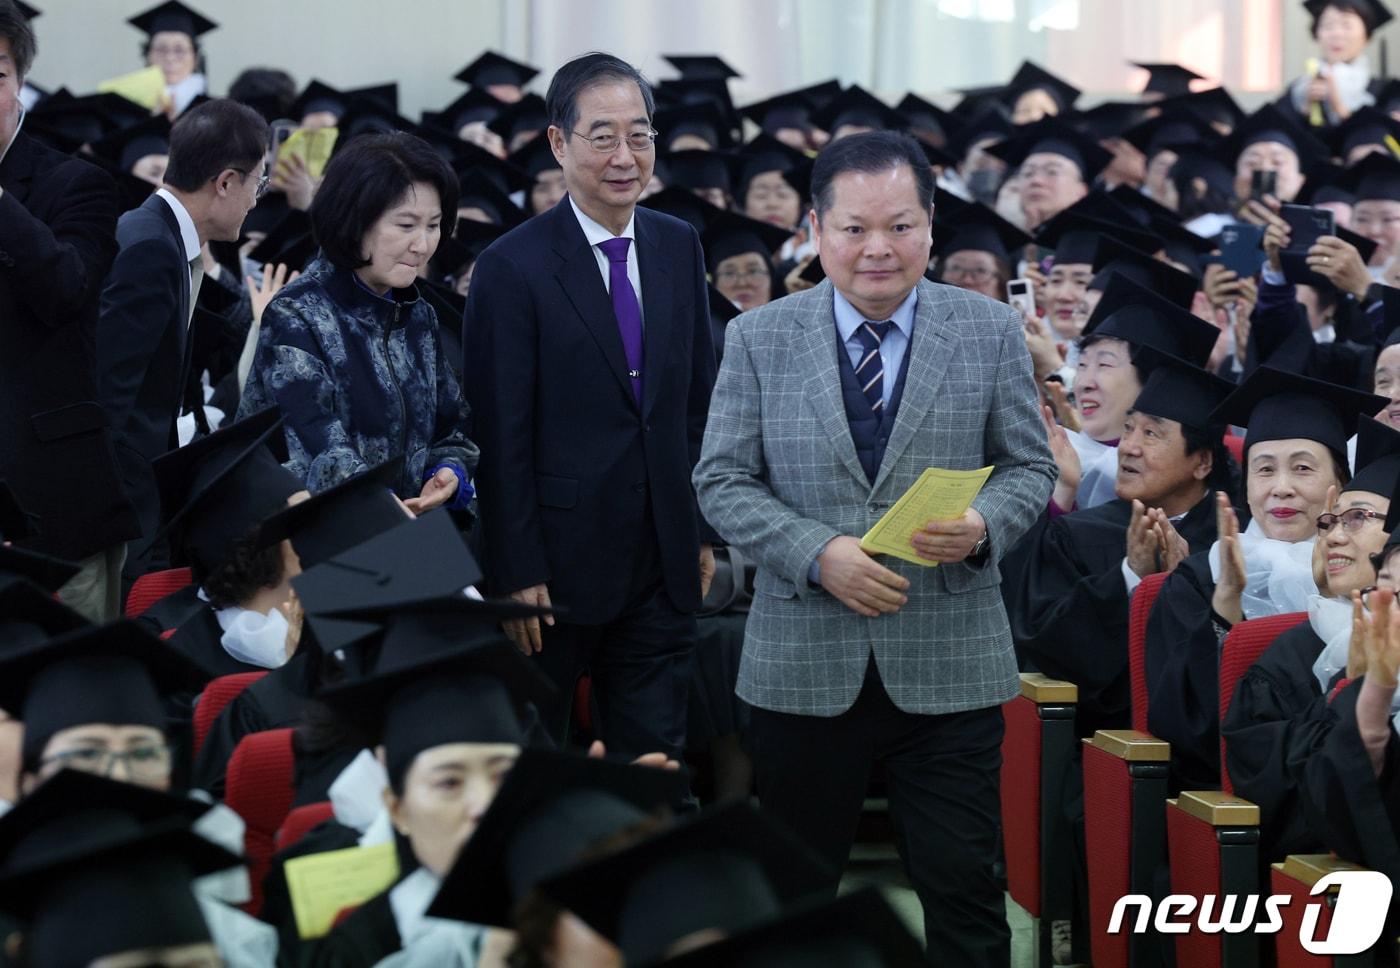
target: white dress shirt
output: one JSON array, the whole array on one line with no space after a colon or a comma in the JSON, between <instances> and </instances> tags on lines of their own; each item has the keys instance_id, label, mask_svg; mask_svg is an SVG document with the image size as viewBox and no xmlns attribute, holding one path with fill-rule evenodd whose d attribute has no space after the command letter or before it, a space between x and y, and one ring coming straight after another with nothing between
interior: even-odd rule
<instances>
[{"instance_id":1,"label":"white dress shirt","mask_svg":"<svg viewBox=\"0 0 1400 968\"><path fill-rule=\"evenodd\" d=\"M164 200L174 213L179 228L186 261L191 262L200 256L201 247L195 225L191 216L179 200L165 188L158 188L154 194ZM192 304L196 294L191 287L190 295Z\"/></svg>"},{"instance_id":2,"label":"white dress shirt","mask_svg":"<svg viewBox=\"0 0 1400 968\"><path fill-rule=\"evenodd\" d=\"M632 240L628 248L627 261L627 273L637 299L643 324L645 320L635 229L635 213L629 220L623 231L617 236L584 213L570 196L569 202L596 259L605 289L611 297L611 272L608 256L598 247L602 243L616 237L624 237Z\"/></svg>"}]
</instances>

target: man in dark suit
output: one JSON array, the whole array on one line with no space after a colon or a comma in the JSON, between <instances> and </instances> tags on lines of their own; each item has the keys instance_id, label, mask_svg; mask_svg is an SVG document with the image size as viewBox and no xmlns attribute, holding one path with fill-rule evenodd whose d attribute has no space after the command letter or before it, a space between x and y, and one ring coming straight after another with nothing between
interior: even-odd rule
<instances>
[{"instance_id":1,"label":"man in dark suit","mask_svg":"<svg viewBox=\"0 0 1400 968\"><path fill-rule=\"evenodd\" d=\"M696 610L713 570L713 557L688 478L701 444L714 372L704 265L697 234L680 220L635 206L655 164L651 88L633 67L609 55L589 54L560 68L547 94L550 145L566 176L567 199L494 242L478 259L464 320L464 382L480 437L479 496L489 582L496 593L569 610L557 620L509 622L507 630L526 653L535 653L563 697L545 719L557 738L566 734L573 686L582 671L590 671L606 743L613 752L680 754L684 739Z\"/></svg>"},{"instance_id":2,"label":"man in dark suit","mask_svg":"<svg viewBox=\"0 0 1400 968\"><path fill-rule=\"evenodd\" d=\"M135 514L123 496L104 412L96 402L94 348L99 290L116 249L117 190L109 177L96 167L44 147L23 132L19 93L35 54L34 37L23 15L10 0L0 0L0 478L7 479L23 507L38 518L39 535L21 544L34 550L79 562L83 569L58 591L62 600L95 622L116 618L124 542L137 534Z\"/></svg>"},{"instance_id":3,"label":"man in dark suit","mask_svg":"<svg viewBox=\"0 0 1400 968\"><path fill-rule=\"evenodd\" d=\"M120 217L117 230L118 252L102 292L97 347L99 395L117 433L116 444L125 488L140 517L141 537L129 550L125 571L128 580L165 565L162 551L150 545L159 520L159 502L150 461L178 445L176 422L185 393L192 379L188 328L202 275L201 248L209 240L237 241L243 221L266 186L265 161L269 135L267 123L255 110L223 98L204 103L182 115L171 131L169 161L163 186L140 206Z\"/></svg>"}]
</instances>

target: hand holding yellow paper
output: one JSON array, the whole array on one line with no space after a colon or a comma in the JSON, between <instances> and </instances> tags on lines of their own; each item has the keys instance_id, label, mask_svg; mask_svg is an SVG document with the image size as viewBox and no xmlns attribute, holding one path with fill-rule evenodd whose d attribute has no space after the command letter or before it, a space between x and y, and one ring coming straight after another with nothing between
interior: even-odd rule
<instances>
[{"instance_id":1,"label":"hand holding yellow paper","mask_svg":"<svg viewBox=\"0 0 1400 968\"><path fill-rule=\"evenodd\" d=\"M928 467L919 478L861 539L860 547L867 552L890 555L923 566L933 567L938 564L918 556L911 544L912 536L930 521L955 520L966 511L995 468L988 466L969 472Z\"/></svg>"},{"instance_id":2,"label":"hand holding yellow paper","mask_svg":"<svg viewBox=\"0 0 1400 968\"><path fill-rule=\"evenodd\" d=\"M154 109L164 95L166 86L163 70L154 66L126 74L98 83L98 93L115 93L147 109Z\"/></svg>"},{"instance_id":3,"label":"hand holding yellow paper","mask_svg":"<svg viewBox=\"0 0 1400 968\"><path fill-rule=\"evenodd\" d=\"M322 937L328 933L341 909L362 904L392 886L398 878L399 870L395 843L390 842L368 847L355 847L297 857L284 862L284 871L299 936L304 940Z\"/></svg>"},{"instance_id":4,"label":"hand holding yellow paper","mask_svg":"<svg viewBox=\"0 0 1400 968\"><path fill-rule=\"evenodd\" d=\"M276 161L280 163L293 156L298 156L301 160L311 178L319 180L322 176L338 137L338 129L333 127L310 129L301 128L294 130L278 148Z\"/></svg>"}]
</instances>

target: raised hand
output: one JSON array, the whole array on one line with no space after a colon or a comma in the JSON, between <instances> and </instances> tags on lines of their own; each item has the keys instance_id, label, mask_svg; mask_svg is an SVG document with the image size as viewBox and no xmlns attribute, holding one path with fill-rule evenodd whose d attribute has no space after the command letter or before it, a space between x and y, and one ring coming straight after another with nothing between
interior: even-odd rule
<instances>
[{"instance_id":1,"label":"raised hand","mask_svg":"<svg viewBox=\"0 0 1400 968\"><path fill-rule=\"evenodd\" d=\"M1065 429L1056 423L1051 408L1044 404L1040 410L1049 445L1057 465L1058 475L1052 499L1061 510L1069 511L1073 506L1082 477L1082 468L1078 454L1069 439Z\"/></svg>"},{"instance_id":2,"label":"raised hand","mask_svg":"<svg viewBox=\"0 0 1400 968\"><path fill-rule=\"evenodd\" d=\"M1212 607L1217 614L1233 624L1243 621L1245 617L1242 611L1241 599L1247 580L1247 568L1239 538L1238 519L1227 495L1223 492L1217 492L1217 528L1220 563L1220 573L1212 598Z\"/></svg>"}]
</instances>

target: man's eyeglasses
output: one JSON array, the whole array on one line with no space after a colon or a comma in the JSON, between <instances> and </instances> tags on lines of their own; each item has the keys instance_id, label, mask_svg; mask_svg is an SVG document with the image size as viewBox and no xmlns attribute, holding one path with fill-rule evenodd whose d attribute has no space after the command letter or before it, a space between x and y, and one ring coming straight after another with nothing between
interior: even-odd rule
<instances>
[{"instance_id":1,"label":"man's eyeglasses","mask_svg":"<svg viewBox=\"0 0 1400 968\"><path fill-rule=\"evenodd\" d=\"M752 267L743 271L732 269L721 270L715 274L715 281L731 284L752 279L770 278L770 271L765 267Z\"/></svg>"},{"instance_id":2,"label":"man's eyeglasses","mask_svg":"<svg viewBox=\"0 0 1400 968\"><path fill-rule=\"evenodd\" d=\"M636 152L642 152L650 150L654 147L654 142L658 134L655 130L649 130L645 132L633 132L628 134L625 139L615 134L601 134L590 137L575 131L569 133L590 143L595 151L606 154L612 154L625 141L631 151Z\"/></svg>"},{"instance_id":3,"label":"man's eyeglasses","mask_svg":"<svg viewBox=\"0 0 1400 968\"><path fill-rule=\"evenodd\" d=\"M960 278L969 280L976 283L984 283L994 275L994 271L982 266L968 266L954 262L945 263L944 276L951 278Z\"/></svg>"},{"instance_id":4,"label":"man's eyeglasses","mask_svg":"<svg viewBox=\"0 0 1400 968\"><path fill-rule=\"evenodd\" d=\"M171 767L171 751L167 745L149 745L130 748L125 751L116 751L101 747L82 747L57 753L43 760L42 764L57 763L64 767L103 776L110 776L119 760L123 762L128 775L134 778L155 779L168 774Z\"/></svg>"},{"instance_id":5,"label":"man's eyeglasses","mask_svg":"<svg viewBox=\"0 0 1400 968\"><path fill-rule=\"evenodd\" d=\"M270 175L265 167L259 178L255 191L255 199L261 199L267 191L270 181ZM253 172L240 169L234 168L232 170L237 172L243 176L245 181Z\"/></svg>"},{"instance_id":6,"label":"man's eyeglasses","mask_svg":"<svg viewBox=\"0 0 1400 968\"><path fill-rule=\"evenodd\" d=\"M1345 532L1351 534L1358 533L1371 519L1383 519L1385 516L1373 510L1361 508L1353 508L1339 514L1331 513L1324 513L1317 518L1317 527L1320 534L1327 534L1340 522Z\"/></svg>"}]
</instances>

